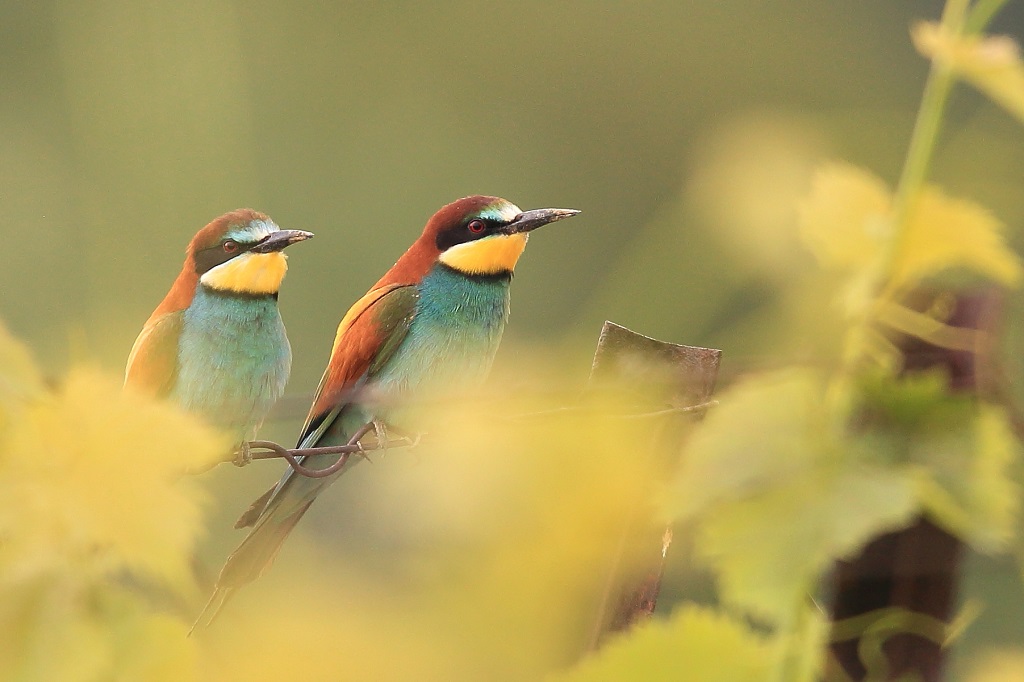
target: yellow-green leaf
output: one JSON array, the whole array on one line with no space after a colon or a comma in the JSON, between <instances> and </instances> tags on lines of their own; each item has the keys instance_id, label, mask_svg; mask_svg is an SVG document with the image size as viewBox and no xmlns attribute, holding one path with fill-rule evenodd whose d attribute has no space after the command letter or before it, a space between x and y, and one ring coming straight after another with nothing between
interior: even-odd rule
<instances>
[{"instance_id":1,"label":"yellow-green leaf","mask_svg":"<svg viewBox=\"0 0 1024 682\"><path fill-rule=\"evenodd\" d=\"M937 371L896 380L890 377L864 377L860 384L862 400L858 421L866 425L858 430L858 435L869 440L878 457L912 470L918 504L951 532L981 551L1004 550L1016 531L1022 486L1014 479L1014 468L1019 459L1019 445L1002 408L984 403L969 395L950 393L948 376Z\"/></svg>"},{"instance_id":2,"label":"yellow-green leaf","mask_svg":"<svg viewBox=\"0 0 1024 682\"><path fill-rule=\"evenodd\" d=\"M71 569L54 564L40 568L32 575L10 575L5 571L0 580L0 630L4 643L0 648L0 679L30 682L49 682L53 680L72 682L90 682L103 678L111 653L103 625L94 618L89 575L78 575Z\"/></svg>"},{"instance_id":3,"label":"yellow-green leaf","mask_svg":"<svg viewBox=\"0 0 1024 682\"><path fill-rule=\"evenodd\" d=\"M712 505L741 498L778 482L783 482L812 465L816 459L827 458L831 444L826 434L825 415L821 408L825 391L822 378L811 371L794 370L769 374L744 381L720 396L719 405L710 412L698 431L690 439L664 506L669 519L686 520L706 512Z\"/></svg>"},{"instance_id":4,"label":"yellow-green leaf","mask_svg":"<svg viewBox=\"0 0 1024 682\"><path fill-rule=\"evenodd\" d=\"M685 607L676 612L669 621L653 621L611 642L597 654L583 662L574 669L551 679L560 682L618 682L624 680L643 680L651 682L762 682L769 678L774 652L772 642L756 634L743 622L708 609L693 607Z\"/></svg>"},{"instance_id":5,"label":"yellow-green leaf","mask_svg":"<svg viewBox=\"0 0 1024 682\"><path fill-rule=\"evenodd\" d=\"M1018 454L1018 446L1004 414L1000 408L983 404L974 420L958 433L924 432L915 447L915 458L922 466L918 485L920 502L937 521L980 551L992 552L1004 549L1016 533L1021 491L1012 477L1011 469Z\"/></svg>"},{"instance_id":6,"label":"yellow-green leaf","mask_svg":"<svg viewBox=\"0 0 1024 682\"><path fill-rule=\"evenodd\" d=\"M105 565L111 569L126 568L141 570L148 579L171 581L180 586L190 583L190 551L200 530L200 493L194 480L181 476L186 469L214 462L229 448L228 440L169 404L161 403L122 390L118 380L93 370L75 370L57 393L34 402L9 434L0 464L0 533L4 538L0 561L5 553L11 561L37 561L48 556L84 561L87 566Z\"/></svg>"},{"instance_id":7,"label":"yellow-green leaf","mask_svg":"<svg viewBox=\"0 0 1024 682\"><path fill-rule=\"evenodd\" d=\"M952 268L968 269L1005 285L1014 285L1019 282L1022 270L1018 256L1007 247L1004 237L1005 227L989 210L971 201L949 197L936 187L927 187L914 203L890 274L893 284L900 287L912 286L927 277Z\"/></svg>"},{"instance_id":8,"label":"yellow-green leaf","mask_svg":"<svg viewBox=\"0 0 1024 682\"><path fill-rule=\"evenodd\" d=\"M697 548L717 572L724 600L787 627L808 592L813 590L820 573L836 558L848 555L874 535L900 526L916 511L915 482L911 467L885 464L886 456L875 451L875 443L858 442L831 411L841 411L829 400L823 379L813 372L790 370L747 380L720 397L721 402L691 438L664 506L670 517L699 524Z\"/></svg>"},{"instance_id":9,"label":"yellow-green leaf","mask_svg":"<svg viewBox=\"0 0 1024 682\"><path fill-rule=\"evenodd\" d=\"M882 252L891 235L891 194L884 181L868 171L846 163L832 162L819 169L813 178L811 192L799 206L799 222L802 238L824 266L842 269L859 269L871 266Z\"/></svg>"},{"instance_id":10,"label":"yellow-green leaf","mask_svg":"<svg viewBox=\"0 0 1024 682\"><path fill-rule=\"evenodd\" d=\"M1006 285L1016 285L1021 277L1022 269L1019 257L1004 243L1005 226L987 209L971 201L949 197L936 187L926 187L913 201L898 244L899 250L888 264L892 271L880 272L894 240L892 196L882 179L865 170L848 164L830 162L815 174L810 193L800 206L800 228L804 241L825 267L852 272L855 276L847 285L845 295L847 309L855 312L874 296L879 280L889 279L896 288L912 287L928 277L953 268L966 269Z\"/></svg>"},{"instance_id":11,"label":"yellow-green leaf","mask_svg":"<svg viewBox=\"0 0 1024 682\"><path fill-rule=\"evenodd\" d=\"M953 35L936 23L925 22L916 25L912 31L912 38L919 52L952 71L969 82L1024 123L1024 64L1021 60L1019 46L1008 36Z\"/></svg>"},{"instance_id":12,"label":"yellow-green leaf","mask_svg":"<svg viewBox=\"0 0 1024 682\"><path fill-rule=\"evenodd\" d=\"M786 627L799 606L814 589L821 574L835 559L850 556L872 537L903 525L916 509L912 476L899 470L853 464L828 466L808 473L787 483L777 484L745 500L719 506L707 520L698 541L698 549L711 560L718 573L722 596L726 601Z\"/></svg>"}]
</instances>

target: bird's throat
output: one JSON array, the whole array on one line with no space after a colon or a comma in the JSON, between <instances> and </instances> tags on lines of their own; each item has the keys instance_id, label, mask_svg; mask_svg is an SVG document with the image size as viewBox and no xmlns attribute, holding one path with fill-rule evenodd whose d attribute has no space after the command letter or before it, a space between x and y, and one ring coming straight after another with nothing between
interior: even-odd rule
<instances>
[{"instance_id":1,"label":"bird's throat","mask_svg":"<svg viewBox=\"0 0 1024 682\"><path fill-rule=\"evenodd\" d=\"M204 273L200 279L203 285L214 290L254 295L277 294L287 270L287 257L281 252L262 253L248 252L228 261Z\"/></svg>"},{"instance_id":2,"label":"bird's throat","mask_svg":"<svg viewBox=\"0 0 1024 682\"><path fill-rule=\"evenodd\" d=\"M512 272L527 243L528 235L524 233L509 235L496 235L478 240L455 245L449 248L438 257L440 262L460 272L471 275L492 275Z\"/></svg>"}]
</instances>

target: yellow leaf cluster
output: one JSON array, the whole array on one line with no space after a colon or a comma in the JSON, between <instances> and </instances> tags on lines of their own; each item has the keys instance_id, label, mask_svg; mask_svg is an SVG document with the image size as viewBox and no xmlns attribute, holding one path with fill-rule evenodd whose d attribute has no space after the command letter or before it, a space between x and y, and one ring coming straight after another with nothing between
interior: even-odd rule
<instances>
[{"instance_id":1,"label":"yellow leaf cluster","mask_svg":"<svg viewBox=\"0 0 1024 682\"><path fill-rule=\"evenodd\" d=\"M892 231L891 218L892 202L891 193L885 182L868 171L849 164L834 162L821 167L813 176L810 194L799 205L799 224L802 237L807 245L825 266L843 270L869 267L876 263L891 237Z\"/></svg>"},{"instance_id":2,"label":"yellow leaf cluster","mask_svg":"<svg viewBox=\"0 0 1024 682\"><path fill-rule=\"evenodd\" d=\"M598 654L570 672L554 678L555 682L617 682L623 680L643 680L653 682L760 682L769 679L775 654L774 642L755 633L743 622L718 612L698 607L680 608L668 621L647 623L627 637L613 641Z\"/></svg>"},{"instance_id":3,"label":"yellow leaf cluster","mask_svg":"<svg viewBox=\"0 0 1024 682\"><path fill-rule=\"evenodd\" d=\"M800 229L804 241L824 266L851 273L844 298L848 312L855 315L866 309L884 284L894 291L904 291L946 270L963 269L1006 285L1015 285L1020 281L1022 270L1020 260L1007 246L1004 238L1005 226L986 209L968 200L949 197L936 187L927 186L912 201L902 229L897 234L893 195L882 180L866 170L845 163L830 163L820 169L813 180L810 193L801 204L799 212Z\"/></svg>"},{"instance_id":4,"label":"yellow leaf cluster","mask_svg":"<svg viewBox=\"0 0 1024 682\"><path fill-rule=\"evenodd\" d=\"M17 428L8 432L0 465L0 497L6 501L0 513L0 532L9 538L5 548L15 554L36 559L57 554L84 558L106 569L128 568L152 578L183 586L189 576L188 553L201 525L195 485L181 476L185 467L213 462L230 446L201 424L172 408L123 391L117 381L94 370L73 370L60 389L29 406Z\"/></svg>"},{"instance_id":5,"label":"yellow leaf cluster","mask_svg":"<svg viewBox=\"0 0 1024 682\"><path fill-rule=\"evenodd\" d=\"M922 22L914 26L912 33L913 42L920 53L965 79L1024 123L1024 64L1021 60L1019 47L1011 38L1004 36L955 35L934 22Z\"/></svg>"},{"instance_id":6,"label":"yellow leaf cluster","mask_svg":"<svg viewBox=\"0 0 1024 682\"><path fill-rule=\"evenodd\" d=\"M889 276L894 285L901 288L909 287L945 269L956 267L967 269L1010 287L1019 283L1021 275L1020 259L1007 246L1004 239L1005 226L986 209L972 201L949 197L934 187L926 187L913 206Z\"/></svg>"},{"instance_id":7,"label":"yellow leaf cluster","mask_svg":"<svg viewBox=\"0 0 1024 682\"><path fill-rule=\"evenodd\" d=\"M154 609L153 603L191 588L190 556L200 528L201 495L193 483L180 479L184 466L217 460L228 443L175 409L122 391L118 380L94 370L74 370L58 389L46 389L28 353L0 327L0 639L0 679L81 681L104 680L182 680L191 677L195 656L180 620Z\"/></svg>"},{"instance_id":8,"label":"yellow leaf cluster","mask_svg":"<svg viewBox=\"0 0 1024 682\"><path fill-rule=\"evenodd\" d=\"M391 513L380 525L409 552L394 556L386 576L368 573L317 547L299 530L281 555L282 565L232 601L220 622L187 638L188 625L202 601L192 577L195 543L202 530L203 480L181 474L221 458L229 443L176 409L121 389L117 380L93 369L75 369L55 389L44 386L25 351L0 331L0 601L0 680L93 682L98 680L153 681L299 679L538 679L573 660L590 633L600 595L629 513L646 503L654 465L653 449L631 447L646 431L633 420L608 418L630 409L618 404L524 420L503 419L506 407L492 395L475 396L462 407L447 402L425 417L432 425L431 442L413 454L381 456L372 470L386 470ZM480 419L480 406L485 404L492 419Z\"/></svg>"},{"instance_id":9,"label":"yellow leaf cluster","mask_svg":"<svg viewBox=\"0 0 1024 682\"><path fill-rule=\"evenodd\" d=\"M273 566L261 579L235 596L215 623L193 635L202 648L203 673L211 680L290 679L445 680L538 679L569 662L584 649L600 610L598 598L617 562L620 539L634 512L648 503L654 460L651 448L642 446L652 425L620 417L629 407L617 402L523 418L506 418L538 405L532 395L521 409L492 392L427 401L407 419L431 425L428 437L414 450L371 454L373 466L362 466L322 495L313 511L329 519L353 509L353 484L380 505L361 512L374 520L359 535L382 540L363 556L351 545L332 557L323 536L307 536L310 525L299 525ZM278 642L254 653L251 642ZM296 656L307 676L298 676ZM268 652L285 652L273 661Z\"/></svg>"}]
</instances>

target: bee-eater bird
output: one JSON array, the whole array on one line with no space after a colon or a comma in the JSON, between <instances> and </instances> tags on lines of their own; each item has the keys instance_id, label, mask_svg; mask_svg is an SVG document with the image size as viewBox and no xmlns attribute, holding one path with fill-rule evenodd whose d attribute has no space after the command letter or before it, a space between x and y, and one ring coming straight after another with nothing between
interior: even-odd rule
<instances>
[{"instance_id":1,"label":"bee-eater bird","mask_svg":"<svg viewBox=\"0 0 1024 682\"><path fill-rule=\"evenodd\" d=\"M250 209L239 209L218 217L199 231L188 245L185 262L172 287L148 319L135 342L127 362L125 385L157 397L167 398L216 427L232 434L240 445L252 438L269 411L282 394L290 372L291 350L278 308L278 292L288 267L283 248L313 236L310 232L280 229L268 216Z\"/></svg>"},{"instance_id":2,"label":"bee-eater bird","mask_svg":"<svg viewBox=\"0 0 1024 682\"><path fill-rule=\"evenodd\" d=\"M299 448L346 444L358 429L371 421L388 424L397 403L427 389L464 386L485 379L498 347L509 312L509 290L514 268L533 229L579 213L569 209L542 209L523 211L505 199L487 196L469 196L442 207L427 223L421 235L378 282L348 310L338 328L332 353L299 438ZM351 465L347 465L331 476L313 479L288 470L278 484L255 502L235 526L253 528L222 569L215 592L197 622L210 622L234 590L257 578L273 560L281 545L316 497ZM304 459L304 466L321 470L336 462L338 455L314 455Z\"/></svg>"}]
</instances>

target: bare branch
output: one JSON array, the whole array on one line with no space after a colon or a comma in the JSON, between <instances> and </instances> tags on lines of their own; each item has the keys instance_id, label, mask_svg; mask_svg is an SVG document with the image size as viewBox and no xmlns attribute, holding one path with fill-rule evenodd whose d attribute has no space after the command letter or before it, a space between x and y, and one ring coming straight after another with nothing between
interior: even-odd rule
<instances>
[{"instance_id":1,"label":"bare branch","mask_svg":"<svg viewBox=\"0 0 1024 682\"><path fill-rule=\"evenodd\" d=\"M344 467L351 455L356 455L370 462L367 452L404 447L416 447L420 442L420 438L399 437L380 443L363 444L359 441L374 428L373 422L369 422L360 427L346 445L288 449L273 441L255 440L247 443L251 460L285 459L295 472L301 475L313 478L322 478L330 476ZM649 419L689 413L702 414L719 403L715 399L694 405L667 408L653 411L627 414L613 414L608 416L624 419ZM515 416L510 419L525 419L543 417L573 412L598 411L593 408L582 406L560 408ZM304 466L300 459L320 455L341 455L337 462L323 469L315 469Z\"/></svg>"},{"instance_id":2,"label":"bare branch","mask_svg":"<svg viewBox=\"0 0 1024 682\"><path fill-rule=\"evenodd\" d=\"M365 453L370 450L385 449L389 444L385 442L369 446L365 446L359 442L368 432L374 429L374 422L368 422L355 432L346 445L308 448L287 449L271 441L252 441L247 444L249 448L263 449L268 452L252 453L252 459L284 458L296 473L311 478L323 478L334 474L346 465L350 456L355 453L369 461ZM304 466L298 459L315 455L340 455L338 460L326 468L316 469Z\"/></svg>"}]
</instances>

